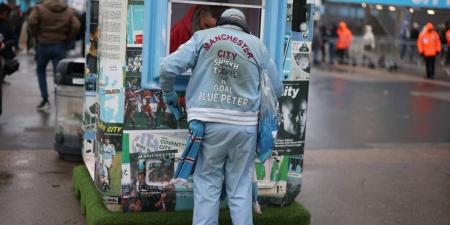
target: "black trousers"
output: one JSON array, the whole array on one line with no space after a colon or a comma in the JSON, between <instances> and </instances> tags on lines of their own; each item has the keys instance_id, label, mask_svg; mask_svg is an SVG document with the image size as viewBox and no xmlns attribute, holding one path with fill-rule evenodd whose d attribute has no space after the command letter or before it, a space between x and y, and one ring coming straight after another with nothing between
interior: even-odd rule
<instances>
[{"instance_id":1,"label":"black trousers","mask_svg":"<svg viewBox=\"0 0 450 225\"><path fill-rule=\"evenodd\" d=\"M2 99L3 95L2 90L3 92L2 88L4 80L4 77L6 76L4 76L2 71L0 71L0 116L2 113Z\"/></svg>"},{"instance_id":2,"label":"black trousers","mask_svg":"<svg viewBox=\"0 0 450 225\"><path fill-rule=\"evenodd\" d=\"M450 65L450 43L447 48L446 63L446 65Z\"/></svg>"},{"instance_id":3,"label":"black trousers","mask_svg":"<svg viewBox=\"0 0 450 225\"><path fill-rule=\"evenodd\" d=\"M348 64L349 58L349 50L347 49L337 49L336 53L337 53L339 59L339 63L342 64Z\"/></svg>"},{"instance_id":4,"label":"black trousers","mask_svg":"<svg viewBox=\"0 0 450 225\"><path fill-rule=\"evenodd\" d=\"M3 95L2 90L3 92L2 87L4 84L5 74L4 76L3 69L4 61L3 57L0 56L0 116L2 113L2 99Z\"/></svg>"},{"instance_id":5,"label":"black trousers","mask_svg":"<svg viewBox=\"0 0 450 225\"><path fill-rule=\"evenodd\" d=\"M435 68L436 56L430 56L428 57L424 57L425 61L426 67L427 78L433 79L434 78Z\"/></svg>"}]
</instances>

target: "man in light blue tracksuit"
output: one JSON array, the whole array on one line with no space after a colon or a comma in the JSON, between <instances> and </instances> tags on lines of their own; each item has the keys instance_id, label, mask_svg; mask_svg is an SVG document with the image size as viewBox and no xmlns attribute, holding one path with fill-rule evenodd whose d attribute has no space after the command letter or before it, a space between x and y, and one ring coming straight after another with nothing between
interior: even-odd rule
<instances>
[{"instance_id":1,"label":"man in light blue tracksuit","mask_svg":"<svg viewBox=\"0 0 450 225\"><path fill-rule=\"evenodd\" d=\"M166 104L177 105L177 95L173 89L176 76L192 68L192 74L186 92L186 101L188 121L200 121L204 123L205 129L193 177L194 181L194 206L193 225L218 225L219 200L224 179L232 221L234 225L252 225L252 177L257 138L257 129L260 100L259 86L260 82L260 72L266 70L269 75L277 96L281 95L282 85L273 62L263 43L256 37L249 33L244 14L236 9L227 9L218 21L217 27L196 32L191 38L175 52L165 58L160 68L160 82Z\"/></svg>"}]
</instances>

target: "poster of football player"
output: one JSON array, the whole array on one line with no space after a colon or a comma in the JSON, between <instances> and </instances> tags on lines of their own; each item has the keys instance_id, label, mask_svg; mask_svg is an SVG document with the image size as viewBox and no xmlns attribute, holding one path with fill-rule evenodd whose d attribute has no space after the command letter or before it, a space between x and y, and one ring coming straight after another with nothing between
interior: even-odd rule
<instances>
[{"instance_id":1,"label":"poster of football player","mask_svg":"<svg viewBox=\"0 0 450 225\"><path fill-rule=\"evenodd\" d=\"M96 147L97 151L95 152L96 156L95 169L95 183L99 191L103 193L104 196L120 196L121 192L121 168L122 136L122 128L121 124L110 124L99 121L97 135Z\"/></svg>"},{"instance_id":2,"label":"poster of football player","mask_svg":"<svg viewBox=\"0 0 450 225\"><path fill-rule=\"evenodd\" d=\"M146 211L174 211L176 206L177 199L176 186L169 183L174 174L175 166L175 156L184 149L184 145L188 136L187 130L149 131L126 131L123 139L125 151L129 151L129 171L126 176L122 177L122 194L123 198L122 207L125 212Z\"/></svg>"},{"instance_id":3,"label":"poster of football player","mask_svg":"<svg viewBox=\"0 0 450 225\"><path fill-rule=\"evenodd\" d=\"M131 75L132 76L140 76L142 71L142 48L140 47L127 47L126 60L126 65L125 69L127 76Z\"/></svg>"},{"instance_id":4,"label":"poster of football player","mask_svg":"<svg viewBox=\"0 0 450 225\"><path fill-rule=\"evenodd\" d=\"M286 172L287 182L285 195L280 205L284 205L293 202L300 192L302 186L303 160L303 156L305 145L306 123L307 120L306 115L308 104L309 78L311 70L311 45L313 37L314 21L313 17L314 11L313 6L313 2L308 0L288 0L287 10L286 27L283 61L283 78L284 88L282 96L279 99L279 116L280 118L279 129L274 149L278 154L284 156L288 164Z\"/></svg>"},{"instance_id":5,"label":"poster of football player","mask_svg":"<svg viewBox=\"0 0 450 225\"><path fill-rule=\"evenodd\" d=\"M160 129L184 129L187 127L185 103L183 92L179 95L178 104L178 109L182 115L181 119L177 121L168 107L164 102L162 98L162 92L159 90L140 89L141 76L129 76L126 77L125 100L125 107L124 130L137 130Z\"/></svg>"},{"instance_id":6,"label":"poster of football player","mask_svg":"<svg viewBox=\"0 0 450 225\"><path fill-rule=\"evenodd\" d=\"M303 154L306 128L306 112L308 104L308 89L309 81L283 81L284 87L282 95L279 99L279 106L280 124L274 149L280 154L297 155Z\"/></svg>"}]
</instances>

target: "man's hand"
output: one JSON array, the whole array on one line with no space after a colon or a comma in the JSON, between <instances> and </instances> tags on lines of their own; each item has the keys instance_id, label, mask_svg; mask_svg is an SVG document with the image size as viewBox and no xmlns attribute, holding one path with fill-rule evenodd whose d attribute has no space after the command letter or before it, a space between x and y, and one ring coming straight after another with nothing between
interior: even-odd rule
<instances>
[{"instance_id":1,"label":"man's hand","mask_svg":"<svg viewBox=\"0 0 450 225\"><path fill-rule=\"evenodd\" d=\"M163 92L162 98L163 96L163 101L168 105L169 109L172 113L176 120L179 120L181 117L181 113L178 108L178 97L175 91L173 90L169 92Z\"/></svg>"},{"instance_id":2,"label":"man's hand","mask_svg":"<svg viewBox=\"0 0 450 225\"><path fill-rule=\"evenodd\" d=\"M6 46L2 41L0 44L0 49L4 49Z\"/></svg>"},{"instance_id":3,"label":"man's hand","mask_svg":"<svg viewBox=\"0 0 450 225\"><path fill-rule=\"evenodd\" d=\"M168 92L163 92L162 98L163 96L163 101L168 105L177 106L178 98L177 94L176 93L173 89L172 91Z\"/></svg>"}]
</instances>

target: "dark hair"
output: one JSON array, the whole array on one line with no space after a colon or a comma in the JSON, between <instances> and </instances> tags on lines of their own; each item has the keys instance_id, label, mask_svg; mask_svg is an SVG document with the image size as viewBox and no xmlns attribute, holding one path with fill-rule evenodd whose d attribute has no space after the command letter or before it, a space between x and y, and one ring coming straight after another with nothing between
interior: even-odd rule
<instances>
[{"instance_id":1,"label":"dark hair","mask_svg":"<svg viewBox=\"0 0 450 225\"><path fill-rule=\"evenodd\" d=\"M216 19L218 19L225 10L229 8L228 7L222 6L206 6L205 9L206 11L210 12L211 16Z\"/></svg>"},{"instance_id":2,"label":"dark hair","mask_svg":"<svg viewBox=\"0 0 450 225\"><path fill-rule=\"evenodd\" d=\"M4 13L5 12L9 13L11 12L11 8L7 5L4 3L0 3L0 13Z\"/></svg>"},{"instance_id":3,"label":"dark hair","mask_svg":"<svg viewBox=\"0 0 450 225\"><path fill-rule=\"evenodd\" d=\"M278 100L281 108L282 105L288 104L292 104L292 107L295 108L300 108L304 101L307 105L308 102L306 98L302 98L299 100L297 99L293 100L292 97L288 96L281 96Z\"/></svg>"}]
</instances>

